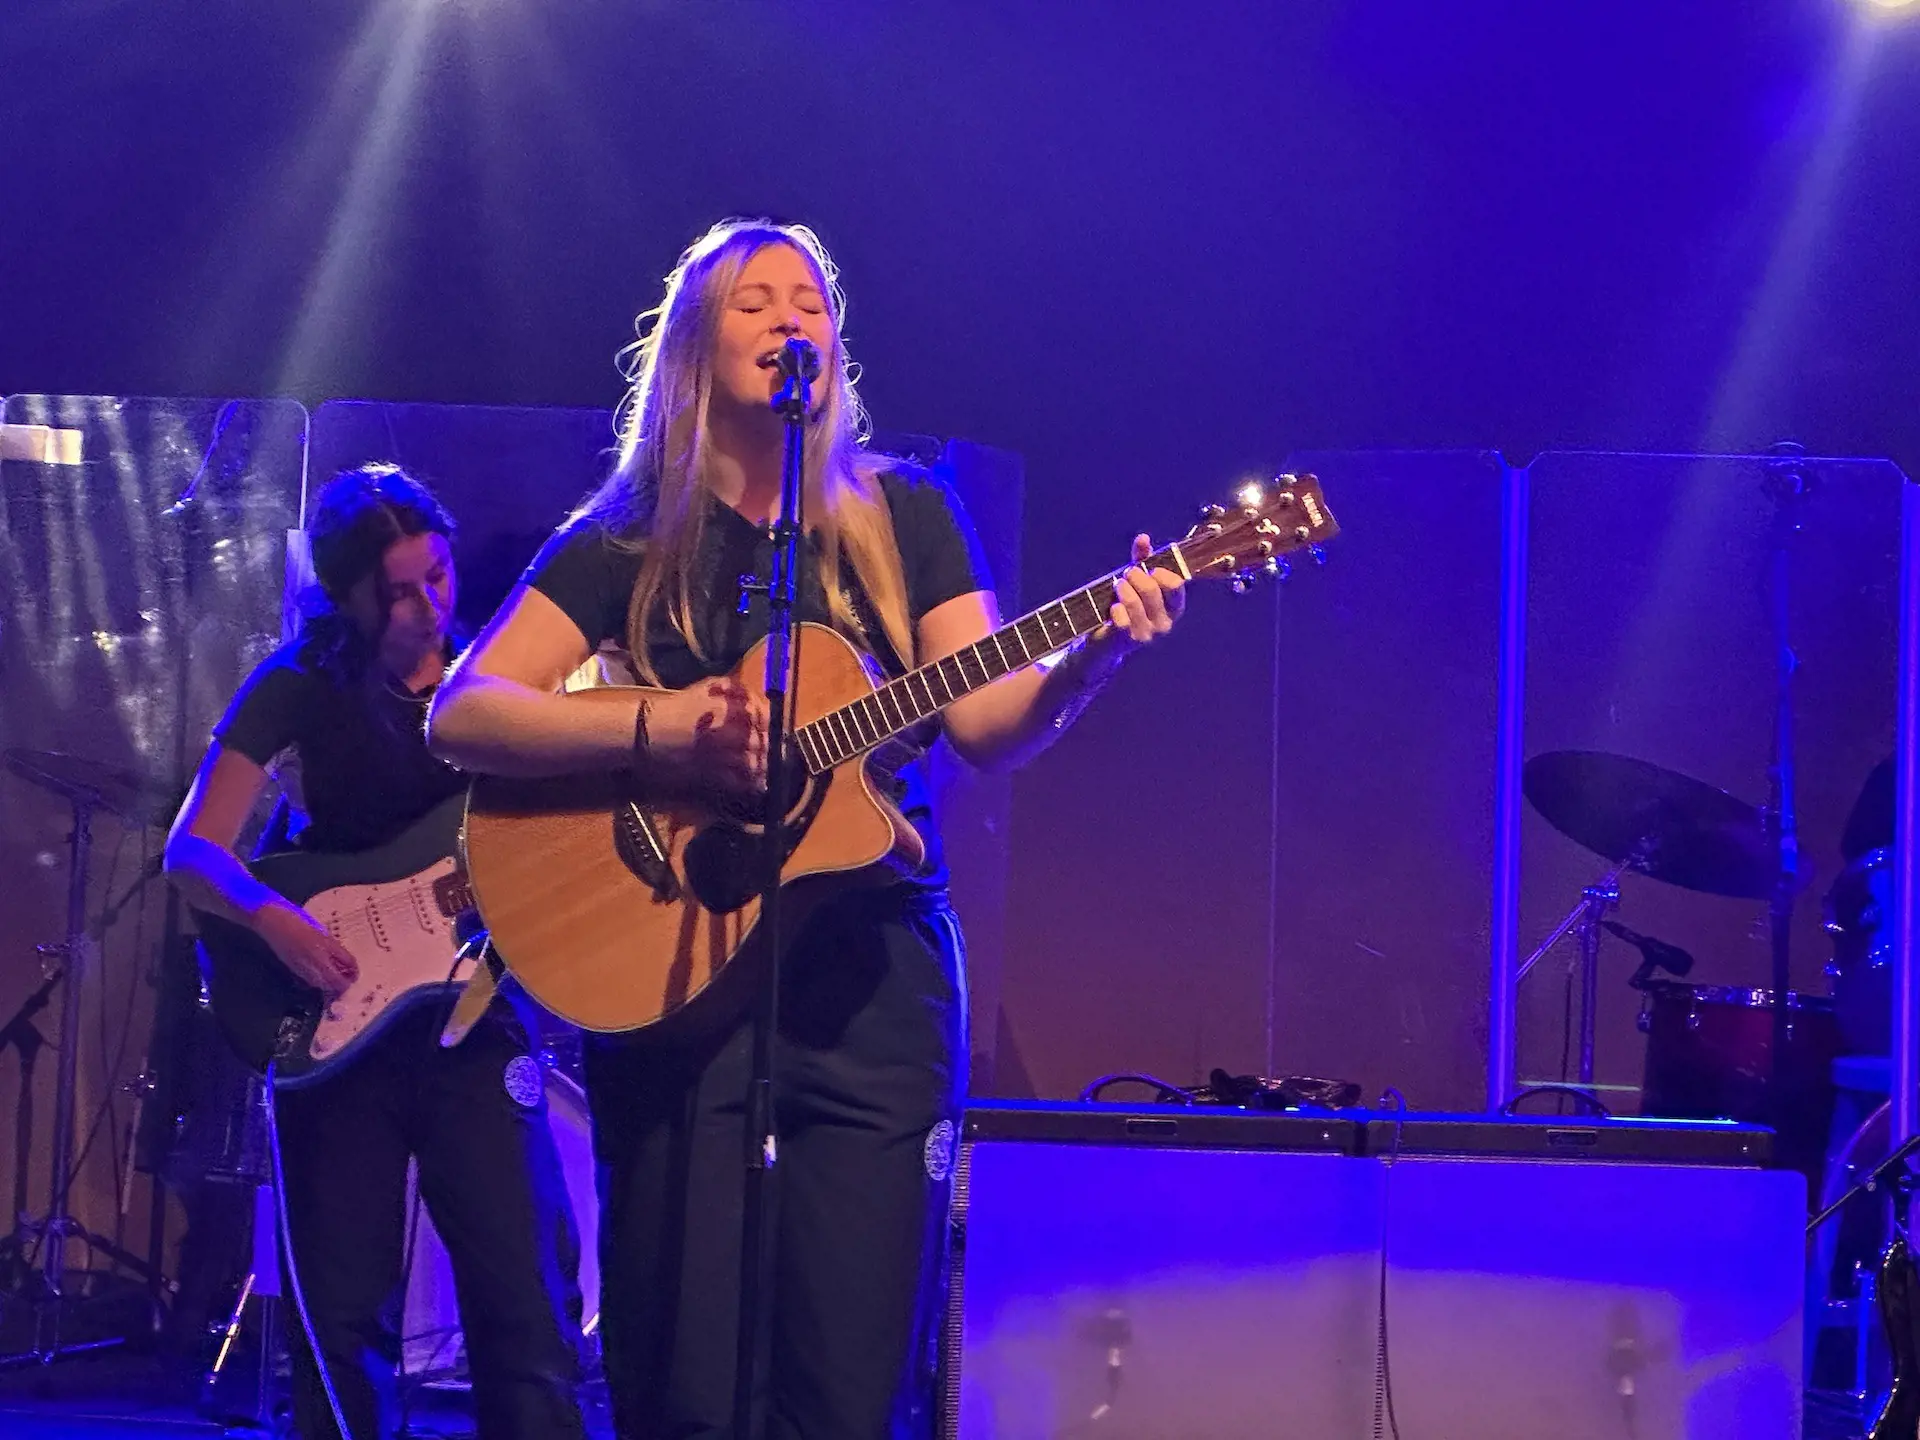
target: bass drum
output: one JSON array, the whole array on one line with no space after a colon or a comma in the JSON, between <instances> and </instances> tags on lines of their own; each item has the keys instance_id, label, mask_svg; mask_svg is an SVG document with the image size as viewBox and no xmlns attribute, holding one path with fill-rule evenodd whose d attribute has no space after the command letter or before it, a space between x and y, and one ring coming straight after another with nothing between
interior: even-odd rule
<instances>
[{"instance_id":1,"label":"bass drum","mask_svg":"<svg viewBox=\"0 0 1920 1440\"><path fill-rule=\"evenodd\" d=\"M454 1278L448 1254L424 1206L419 1207L403 1315L402 1372L419 1382L451 1380L466 1373ZM583 1303L583 1334L591 1341L599 1324L599 1289L597 1199L587 1103L579 1085L565 1074L543 1067L549 1120L579 1240L579 1282ZM408 1193L409 1213L414 1213L411 1175Z\"/></svg>"},{"instance_id":2,"label":"bass drum","mask_svg":"<svg viewBox=\"0 0 1920 1440\"><path fill-rule=\"evenodd\" d=\"M1844 869L1824 899L1824 926L1833 938L1833 957L1826 969L1832 981L1835 1012L1848 1054L1889 1055L1891 1039L1891 964L1893 945L1890 933L1893 910L1891 851L1881 848L1858 857Z\"/></svg>"},{"instance_id":3,"label":"bass drum","mask_svg":"<svg viewBox=\"0 0 1920 1440\"><path fill-rule=\"evenodd\" d=\"M1769 1126L1775 1130L1774 1163L1805 1174L1810 1206L1820 1193L1834 1099L1832 1063L1842 1048L1831 999L1794 993L1787 995L1787 1051L1776 1080L1772 1051L1775 998L1770 990L1686 985L1669 981L1647 982L1639 1027L1648 1034L1642 1115L1690 1119L1724 1118Z\"/></svg>"}]
</instances>

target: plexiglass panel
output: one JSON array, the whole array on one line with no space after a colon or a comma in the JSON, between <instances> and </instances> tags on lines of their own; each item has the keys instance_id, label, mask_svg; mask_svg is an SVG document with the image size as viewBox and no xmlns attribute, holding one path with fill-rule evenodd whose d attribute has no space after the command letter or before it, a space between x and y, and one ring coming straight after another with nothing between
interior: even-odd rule
<instances>
[{"instance_id":1,"label":"plexiglass panel","mask_svg":"<svg viewBox=\"0 0 1920 1440\"><path fill-rule=\"evenodd\" d=\"M277 641L286 531L298 524L307 416L296 402L15 396L6 401L5 423L80 432L77 464L0 461L0 578L8 614L0 642L5 702L0 728L6 744L58 748L92 760L134 766L157 782L178 785L241 675Z\"/></svg>"},{"instance_id":2,"label":"plexiglass panel","mask_svg":"<svg viewBox=\"0 0 1920 1440\"><path fill-rule=\"evenodd\" d=\"M159 843L217 717L245 672L279 643L286 532L297 524L305 453L306 412L296 402L14 396L4 404L8 456L0 465L0 747L8 761L0 786L0 1015L9 1015L43 984L30 946L59 940L65 930L72 792L96 796L86 868L86 920L102 936L96 963L82 967L83 1040L79 1059L76 1212L95 1229L114 1232L117 1177L133 1102L117 1088L146 1066L176 1085L181 1074L170 1058L146 1052L163 885L156 883ZM44 1209L56 1069L51 1050L35 1078L36 1148L28 1194L33 1210ZM37 1024L50 1041L58 1036L63 995L54 989ZM171 1103L164 1092L145 1106L164 1150ZM13 1113L17 1067L0 1067L0 1109Z\"/></svg>"},{"instance_id":3,"label":"plexiglass panel","mask_svg":"<svg viewBox=\"0 0 1920 1440\"><path fill-rule=\"evenodd\" d=\"M1491 454L1386 452L1291 456L1289 469L1318 473L1342 528L1323 571L1304 574L1281 593L1275 649L1274 776L1274 1074L1307 1073L1360 1081L1371 1097L1391 1084L1419 1109L1476 1108L1483 1089L1494 828L1495 723L1499 676L1503 465Z\"/></svg>"},{"instance_id":4,"label":"plexiglass panel","mask_svg":"<svg viewBox=\"0 0 1920 1440\"><path fill-rule=\"evenodd\" d=\"M1876 768L1894 749L1902 475L1890 464L1877 461L1547 454L1532 465L1525 745L1530 783L1522 830L1520 951L1530 951L1622 856L1601 831L1629 829L1646 841L1641 862L1621 877L1613 922L1688 952L1691 972L1656 971L1652 993L1630 986L1644 953L1609 930L1599 944L1594 1078L1617 1109L1637 1106L1649 1063L1695 1088L1745 1069L1767 1073L1766 1016L1735 998L1690 987L1762 988L1772 983L1766 893L1776 860L1766 834L1781 672L1773 600L1784 584L1785 639L1796 665L1790 685L1800 876L1791 929L1791 985L1810 1002L1795 1028L1809 1086L1823 1085L1833 1053L1871 1048L1871 1018L1829 1010L1827 967L1837 942L1822 926L1828 898L1846 909L1846 830ZM1524 1082L1579 1073L1578 947L1572 936L1541 963L1519 990L1518 1075ZM1816 1160L1825 1141L1823 1100L1812 1098L1781 1143ZM1856 826L1858 846L1891 844L1890 820ZM1648 1108L1674 1110L1673 1095L1654 1094ZM1568 750L1595 754L1565 761L1539 757Z\"/></svg>"}]
</instances>

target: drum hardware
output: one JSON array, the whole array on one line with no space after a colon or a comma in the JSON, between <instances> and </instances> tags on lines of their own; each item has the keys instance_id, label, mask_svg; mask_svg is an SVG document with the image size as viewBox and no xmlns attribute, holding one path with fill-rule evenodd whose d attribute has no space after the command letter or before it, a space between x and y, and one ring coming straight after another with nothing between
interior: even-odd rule
<instances>
[{"instance_id":1,"label":"drum hardware","mask_svg":"<svg viewBox=\"0 0 1920 1440\"><path fill-rule=\"evenodd\" d=\"M1775 663L1775 711L1769 768L1769 796L1764 815L1771 872L1767 890L1772 990L1784 996L1790 989L1790 937L1795 898L1803 879L1800 868L1795 775L1796 769L1792 682L1800 666L1792 644L1792 541L1802 528L1807 503L1815 487L1815 477L1804 463L1804 449L1791 441L1780 441L1770 448L1773 457L1765 467L1760 482L1773 507L1763 583ZM1783 1007L1773 1011L1775 1033L1772 1054L1775 1080L1781 1079L1787 1061L1789 1012Z\"/></svg>"},{"instance_id":2,"label":"drum hardware","mask_svg":"<svg viewBox=\"0 0 1920 1440\"><path fill-rule=\"evenodd\" d=\"M1783 999L1772 989L1692 985L1654 978L1643 985L1639 1027L1648 1037L1641 1113L1683 1119L1724 1118L1771 1126L1776 1132L1775 1162L1808 1176L1810 1207L1820 1195L1834 1098L1833 1062L1844 1049L1831 998L1790 992ZM1780 1035L1786 1036L1785 1055L1774 1053Z\"/></svg>"},{"instance_id":3,"label":"drum hardware","mask_svg":"<svg viewBox=\"0 0 1920 1440\"><path fill-rule=\"evenodd\" d=\"M1823 900L1824 928L1832 938L1833 953L1825 968L1832 985L1839 1021L1852 1054L1889 1055L1892 1041L1892 942L1890 930L1894 912L1892 858L1890 849L1881 848L1856 857L1836 879Z\"/></svg>"},{"instance_id":4,"label":"drum hardware","mask_svg":"<svg viewBox=\"0 0 1920 1440\"><path fill-rule=\"evenodd\" d=\"M1523 792L1538 813L1565 836L1614 864L1614 870L1585 890L1570 914L1521 967L1520 979L1568 932L1580 933L1582 974L1581 1083L1591 1086L1600 932L1612 925L1605 913L1619 902L1619 877L1629 872L1698 892L1748 899L1768 898L1776 887L1776 863L1769 843L1767 818L1760 809L1703 782L1645 761L1599 751L1563 750L1536 754L1523 768ZM1642 944L1644 963L1634 980L1644 988L1656 967L1672 968L1686 952L1670 946L1656 962Z\"/></svg>"},{"instance_id":5,"label":"drum hardware","mask_svg":"<svg viewBox=\"0 0 1920 1440\"><path fill-rule=\"evenodd\" d=\"M458 1384L465 1365L464 1338L460 1325L450 1258L428 1212L421 1208L402 1309L401 1373L413 1384ZM548 1069L544 1077L548 1121L559 1156L574 1238L578 1247L578 1278L585 1359L592 1363L600 1317L598 1211L589 1114L584 1090L562 1070ZM412 1210L414 1187L409 1176L408 1209Z\"/></svg>"},{"instance_id":6,"label":"drum hardware","mask_svg":"<svg viewBox=\"0 0 1920 1440\"><path fill-rule=\"evenodd\" d=\"M167 797L161 787L130 771L62 753L14 749L0 753L0 762L20 778L67 801L71 811L65 936L59 943L38 947L51 972L39 993L41 1003L54 986L63 987L47 1216L32 1222L21 1205L14 1231L3 1243L18 1258L37 1243L37 1275L30 1277L16 1260L20 1290L30 1292L35 1303L34 1340L29 1350L0 1358L0 1363L49 1362L65 1355L123 1344L126 1336L71 1344L61 1342L66 1307L75 1299L67 1263L67 1241L77 1240L153 1283L154 1266L83 1226L71 1213L82 1002L88 969L99 953L98 936L88 927L86 910L93 816L103 810L139 827L158 822ZM23 1064L23 1090L31 1075L31 1064Z\"/></svg>"},{"instance_id":7,"label":"drum hardware","mask_svg":"<svg viewBox=\"0 0 1920 1440\"><path fill-rule=\"evenodd\" d=\"M33 1077L39 1051L48 1043L34 1023L34 1017L47 1006L51 994L63 977L63 968L41 947L44 980L0 1031L0 1054L10 1047L17 1051L21 1062L17 1098L12 1213L16 1218L28 1215L28 1176L31 1157L34 1110ZM25 1283L31 1268L24 1229L18 1229L0 1243L6 1257L5 1288L15 1292Z\"/></svg>"},{"instance_id":8,"label":"drum hardware","mask_svg":"<svg viewBox=\"0 0 1920 1440\"><path fill-rule=\"evenodd\" d=\"M214 1353L199 1379L198 1412L221 1423L226 1434L259 1433L276 1436L287 1434L289 1399L277 1377L286 1353L278 1221L271 1182L254 1187L250 1197L252 1257L246 1273L234 1288L234 1301L225 1314L208 1320L206 1338ZM256 1308L256 1347L248 1383L229 1399L223 1392L223 1377L239 1343L250 1299Z\"/></svg>"},{"instance_id":9,"label":"drum hardware","mask_svg":"<svg viewBox=\"0 0 1920 1440\"><path fill-rule=\"evenodd\" d=\"M1581 1011L1580 1053L1578 1079L1584 1087L1594 1083L1595 1020L1597 1009L1600 932L1607 910L1620 902L1618 879L1626 867L1621 865L1584 890L1578 903L1521 966L1515 984L1523 980L1554 946L1570 932L1578 932L1582 998Z\"/></svg>"},{"instance_id":10,"label":"drum hardware","mask_svg":"<svg viewBox=\"0 0 1920 1440\"><path fill-rule=\"evenodd\" d=\"M1648 762L1604 752L1567 750L1536 754L1523 769L1523 792L1539 814L1562 834L1621 868L1686 889L1733 898L1767 899L1775 882L1763 811L1705 783Z\"/></svg>"}]
</instances>

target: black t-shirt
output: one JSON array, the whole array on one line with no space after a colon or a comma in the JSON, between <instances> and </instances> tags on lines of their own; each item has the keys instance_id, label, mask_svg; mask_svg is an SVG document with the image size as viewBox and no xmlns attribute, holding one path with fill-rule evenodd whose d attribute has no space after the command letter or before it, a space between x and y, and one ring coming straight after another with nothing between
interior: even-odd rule
<instances>
[{"instance_id":1,"label":"black t-shirt","mask_svg":"<svg viewBox=\"0 0 1920 1440\"><path fill-rule=\"evenodd\" d=\"M212 733L221 744L265 767L288 750L297 754L307 823L295 841L303 848L325 852L351 852L376 847L395 836L443 800L464 789L465 777L427 751L423 724L432 689L410 695L398 681L385 681L383 671L359 676L326 658L332 647L328 627L341 621L321 620L259 664L243 684Z\"/></svg>"},{"instance_id":2,"label":"black t-shirt","mask_svg":"<svg viewBox=\"0 0 1920 1440\"><path fill-rule=\"evenodd\" d=\"M694 573L691 618L705 658L696 655L658 605L648 627L647 646L662 686L678 689L730 671L769 628L765 586L774 547L769 531L711 496ZM950 487L936 475L921 471L893 471L880 476L902 560L911 623L956 596L992 588L979 541ZM541 550L523 578L572 618L590 646L626 642L629 604L643 557L631 537L623 544L596 522L579 522L556 533ZM892 796L927 841L929 864L918 883L938 887L946 878L923 758L904 767L896 777ZM816 535L803 537L795 618L800 622L833 623L819 571ZM842 583L869 633L869 649L888 675L902 674L908 666L891 649L850 565L842 564Z\"/></svg>"}]
</instances>

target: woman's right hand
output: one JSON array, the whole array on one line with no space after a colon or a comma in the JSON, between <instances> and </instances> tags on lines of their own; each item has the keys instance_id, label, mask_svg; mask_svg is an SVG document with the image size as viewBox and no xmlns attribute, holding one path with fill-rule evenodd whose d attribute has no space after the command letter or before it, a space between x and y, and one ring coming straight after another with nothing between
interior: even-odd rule
<instances>
[{"instance_id":1,"label":"woman's right hand","mask_svg":"<svg viewBox=\"0 0 1920 1440\"><path fill-rule=\"evenodd\" d=\"M288 970L298 979L320 991L330 1000L345 992L358 977L358 966L353 956L305 909L281 898L265 904L254 916L254 928Z\"/></svg>"},{"instance_id":2,"label":"woman's right hand","mask_svg":"<svg viewBox=\"0 0 1920 1440\"><path fill-rule=\"evenodd\" d=\"M765 791L768 712L765 697L750 692L732 677L717 677L646 701L644 765L650 763L659 773L733 794L751 795ZM640 740L640 727L636 727L636 746Z\"/></svg>"}]
</instances>

